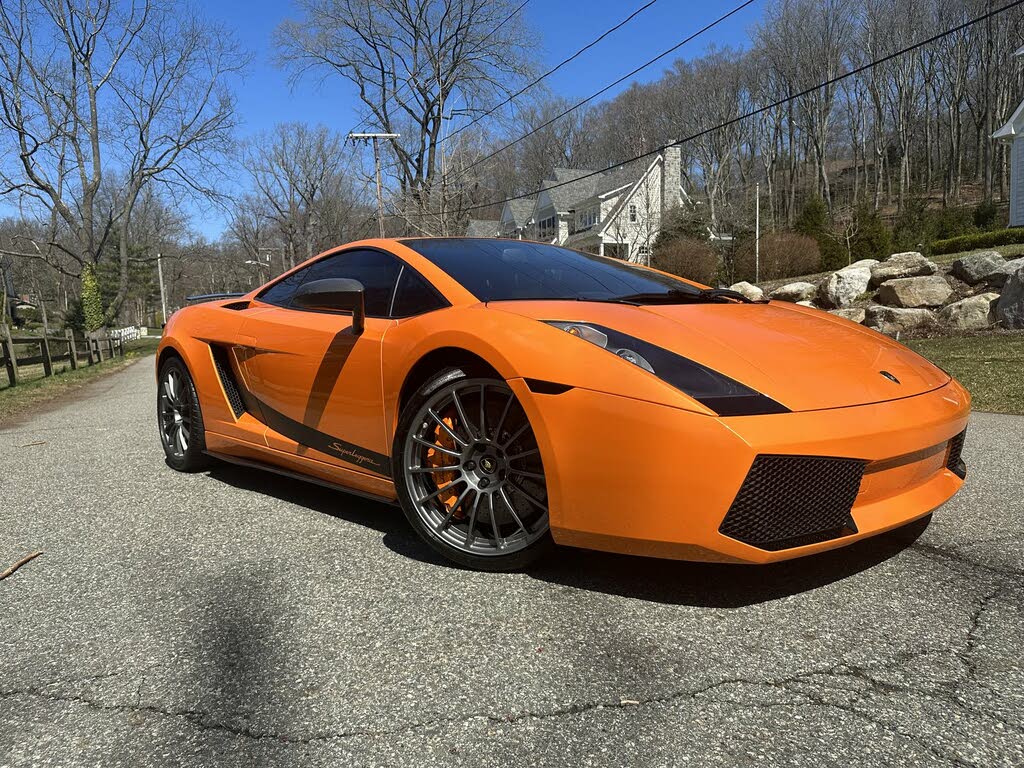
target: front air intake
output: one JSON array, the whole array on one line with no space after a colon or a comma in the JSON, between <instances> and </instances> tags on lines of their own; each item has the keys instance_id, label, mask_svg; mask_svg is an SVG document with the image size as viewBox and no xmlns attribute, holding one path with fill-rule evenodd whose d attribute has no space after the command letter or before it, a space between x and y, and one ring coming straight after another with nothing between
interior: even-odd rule
<instances>
[{"instance_id":1,"label":"front air intake","mask_svg":"<svg viewBox=\"0 0 1024 768\"><path fill-rule=\"evenodd\" d=\"M829 457L760 455L755 460L719 529L721 534L764 550L776 551L825 541L856 533L857 529L850 512L857 496L866 463L862 460Z\"/></svg>"},{"instance_id":2,"label":"front air intake","mask_svg":"<svg viewBox=\"0 0 1024 768\"><path fill-rule=\"evenodd\" d=\"M962 458L962 453L966 436L966 429L948 441L949 445L946 466L951 471L962 479L965 479L967 474L966 465Z\"/></svg>"}]
</instances>

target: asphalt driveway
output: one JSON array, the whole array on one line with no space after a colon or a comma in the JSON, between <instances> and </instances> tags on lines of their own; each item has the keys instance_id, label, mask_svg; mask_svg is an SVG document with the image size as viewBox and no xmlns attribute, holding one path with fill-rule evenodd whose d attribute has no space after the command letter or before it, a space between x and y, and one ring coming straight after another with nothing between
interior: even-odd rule
<instances>
[{"instance_id":1,"label":"asphalt driveway","mask_svg":"<svg viewBox=\"0 0 1024 768\"><path fill-rule=\"evenodd\" d=\"M928 524L824 556L762 569L652 561L567 550L543 569L512 575L471 573L441 564L414 538L397 509L248 470L224 466L204 475L180 475L164 466L154 424L154 381L150 359L90 386L77 401L0 428L0 570L34 549L46 552L0 584L0 766L673 765L1024 765L1024 552L1020 543L1024 516L1024 418L975 414L967 442L968 485Z\"/></svg>"}]
</instances>

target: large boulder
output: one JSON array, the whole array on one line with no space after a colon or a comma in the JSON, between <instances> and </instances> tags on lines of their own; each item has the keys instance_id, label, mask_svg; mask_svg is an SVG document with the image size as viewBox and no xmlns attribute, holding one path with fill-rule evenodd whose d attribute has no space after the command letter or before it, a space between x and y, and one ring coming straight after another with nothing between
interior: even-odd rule
<instances>
[{"instance_id":1,"label":"large boulder","mask_svg":"<svg viewBox=\"0 0 1024 768\"><path fill-rule=\"evenodd\" d=\"M815 299L818 290L814 284L807 282L796 282L787 284L773 290L770 294L770 299L785 301L794 303L802 301L809 301Z\"/></svg>"},{"instance_id":2,"label":"large boulder","mask_svg":"<svg viewBox=\"0 0 1024 768\"><path fill-rule=\"evenodd\" d=\"M847 266L842 268L841 271L846 270L867 268L870 269L881 262L876 259L862 259Z\"/></svg>"},{"instance_id":3,"label":"large boulder","mask_svg":"<svg viewBox=\"0 0 1024 768\"><path fill-rule=\"evenodd\" d=\"M1012 274L1016 273L1021 267L1024 267L1024 257L1019 258L1007 261L986 277L986 284L990 287L998 290L1002 288Z\"/></svg>"},{"instance_id":4,"label":"large boulder","mask_svg":"<svg viewBox=\"0 0 1024 768\"><path fill-rule=\"evenodd\" d=\"M987 280L989 276L1001 268L1007 261L996 251L989 250L970 254L953 262L950 271L953 276L971 285L976 285Z\"/></svg>"},{"instance_id":5,"label":"large boulder","mask_svg":"<svg viewBox=\"0 0 1024 768\"><path fill-rule=\"evenodd\" d=\"M920 276L936 275L938 271L937 266L918 252L905 252L892 255L887 259L871 267L871 286L875 287L889 280Z\"/></svg>"},{"instance_id":6,"label":"large boulder","mask_svg":"<svg viewBox=\"0 0 1024 768\"><path fill-rule=\"evenodd\" d=\"M964 330L974 330L987 328L995 323L995 302L1000 298L999 294L991 292L973 296L951 304L945 307L939 312L939 316L942 321L957 329Z\"/></svg>"},{"instance_id":7,"label":"large boulder","mask_svg":"<svg viewBox=\"0 0 1024 768\"><path fill-rule=\"evenodd\" d=\"M952 289L942 276L934 275L930 276L903 278L890 280L882 284L879 288L877 296L879 302L887 305L906 308L935 307L943 304L953 293Z\"/></svg>"},{"instance_id":8,"label":"large boulder","mask_svg":"<svg viewBox=\"0 0 1024 768\"><path fill-rule=\"evenodd\" d=\"M1008 278L1003 287L1002 292L995 309L995 317L1004 327L1012 329L1024 329L1024 264Z\"/></svg>"},{"instance_id":9,"label":"large boulder","mask_svg":"<svg viewBox=\"0 0 1024 768\"><path fill-rule=\"evenodd\" d=\"M841 308L839 309L830 310L831 313L835 315L859 324L863 324L866 317L866 310L863 308Z\"/></svg>"},{"instance_id":10,"label":"large boulder","mask_svg":"<svg viewBox=\"0 0 1024 768\"><path fill-rule=\"evenodd\" d=\"M818 298L824 306L835 308L844 308L854 303L860 296L868 291L871 275L871 269L866 268L847 268L833 273L825 280L820 289Z\"/></svg>"},{"instance_id":11,"label":"large boulder","mask_svg":"<svg viewBox=\"0 0 1024 768\"><path fill-rule=\"evenodd\" d=\"M866 325L888 335L894 336L904 332L928 329L934 327L937 323L934 313L927 309L906 309L872 305L867 308L865 321Z\"/></svg>"},{"instance_id":12,"label":"large boulder","mask_svg":"<svg viewBox=\"0 0 1024 768\"><path fill-rule=\"evenodd\" d=\"M754 301L761 301L764 297L764 293L762 289L746 281L743 281L730 286L730 289L737 292Z\"/></svg>"}]
</instances>

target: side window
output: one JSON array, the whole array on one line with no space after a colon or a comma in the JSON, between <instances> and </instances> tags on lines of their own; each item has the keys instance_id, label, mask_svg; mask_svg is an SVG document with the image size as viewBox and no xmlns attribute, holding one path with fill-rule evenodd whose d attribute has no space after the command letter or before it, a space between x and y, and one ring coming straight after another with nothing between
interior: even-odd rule
<instances>
[{"instance_id":1,"label":"side window","mask_svg":"<svg viewBox=\"0 0 1024 768\"><path fill-rule=\"evenodd\" d=\"M390 303L402 265L396 257L378 251L364 250L355 250L329 256L314 263L306 270L307 274L303 282L332 278L347 278L359 281L365 288L365 306L367 317L387 317Z\"/></svg>"},{"instance_id":2,"label":"side window","mask_svg":"<svg viewBox=\"0 0 1024 768\"><path fill-rule=\"evenodd\" d=\"M409 317L438 309L448 304L427 281L411 268L405 268L400 276L391 312L391 316L396 318Z\"/></svg>"},{"instance_id":3,"label":"side window","mask_svg":"<svg viewBox=\"0 0 1024 768\"><path fill-rule=\"evenodd\" d=\"M295 272L276 283L258 295L259 299L265 302L285 307L289 306L292 297L294 293L304 281L311 267L306 267Z\"/></svg>"}]
</instances>

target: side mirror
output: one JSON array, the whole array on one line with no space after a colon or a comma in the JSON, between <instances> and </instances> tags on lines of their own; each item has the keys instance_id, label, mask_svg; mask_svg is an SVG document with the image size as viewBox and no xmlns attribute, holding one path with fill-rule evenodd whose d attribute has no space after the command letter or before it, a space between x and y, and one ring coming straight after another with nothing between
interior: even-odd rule
<instances>
[{"instance_id":1,"label":"side mirror","mask_svg":"<svg viewBox=\"0 0 1024 768\"><path fill-rule=\"evenodd\" d=\"M294 306L309 310L333 313L343 313L352 312L353 318L352 328L355 335L363 333L365 323L364 286L354 279L331 278L312 281L301 286L293 296L292 302Z\"/></svg>"}]
</instances>

